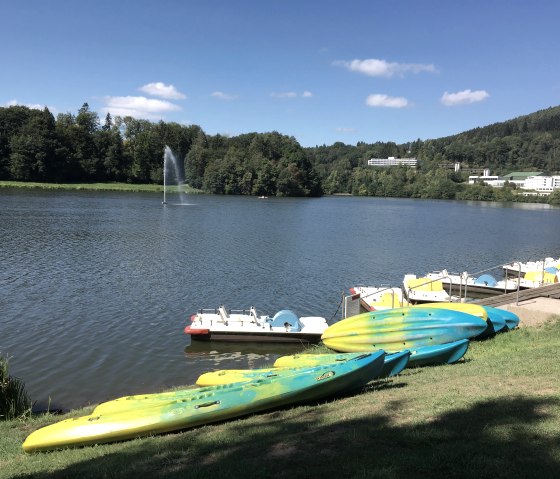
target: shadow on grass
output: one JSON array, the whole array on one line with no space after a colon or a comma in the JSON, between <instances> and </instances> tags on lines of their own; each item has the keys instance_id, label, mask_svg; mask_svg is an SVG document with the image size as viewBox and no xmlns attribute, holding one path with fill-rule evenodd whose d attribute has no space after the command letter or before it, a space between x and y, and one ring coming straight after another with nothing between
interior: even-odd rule
<instances>
[{"instance_id":1,"label":"shadow on grass","mask_svg":"<svg viewBox=\"0 0 560 479\"><path fill-rule=\"evenodd\" d=\"M557 477L560 469L560 438L550 432L551 414L558 416L560 399L531 399L520 397L478 402L468 409L453 411L434 417L432 421L415 424L395 424L391 417L407 406L400 401L387 404L383 413L356 418L356 408L348 413L349 419L345 419L346 403L343 399L337 405L341 413L336 423L328 421L323 406L262 414L256 420L240 420L164 436L158 440L133 441L126 449L113 452L107 447L105 455L71 465L57 473L45 473L18 477L58 478L77 477L81 479L109 477L139 478L143 477L236 478L284 478L375 477L392 478L415 477L438 478L461 477L521 478L528 477L548 478ZM225 426L225 430L218 434L210 428Z\"/></svg>"}]
</instances>

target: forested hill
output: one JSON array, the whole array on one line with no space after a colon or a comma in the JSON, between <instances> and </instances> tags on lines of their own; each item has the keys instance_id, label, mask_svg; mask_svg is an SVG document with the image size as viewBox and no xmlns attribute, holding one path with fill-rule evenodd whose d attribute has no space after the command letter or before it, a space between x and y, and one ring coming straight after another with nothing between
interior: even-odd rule
<instances>
[{"instance_id":1,"label":"forested hill","mask_svg":"<svg viewBox=\"0 0 560 479\"><path fill-rule=\"evenodd\" d=\"M427 160L441 159L453 162L457 161L480 167L488 167L500 174L510 170L544 170L552 173L560 171L560 105L506 121L474 129L449 137L424 142L417 155Z\"/></svg>"},{"instance_id":2,"label":"forested hill","mask_svg":"<svg viewBox=\"0 0 560 479\"><path fill-rule=\"evenodd\" d=\"M551 133L557 137L560 136L560 106L556 106L530 114L518 117L514 119L469 130L460 134L444 138L453 140L460 139L475 141L485 140L488 136L499 137L505 137L517 134Z\"/></svg>"},{"instance_id":3,"label":"forested hill","mask_svg":"<svg viewBox=\"0 0 560 479\"><path fill-rule=\"evenodd\" d=\"M167 144L181 163L181 179L192 186L212 193L278 196L317 196L323 193L350 193L359 195L452 198L472 197L465 186L466 173L457 174L448 166L460 161L464 169L489 167L495 175L513 170L544 171L552 174L560 172L560 107L551 108L504 122L482 127L444 138L423 141L419 140L400 145L391 142L359 143L354 146L338 142L330 146L303 148L294 138L277 132L245 134L233 137L207 135L199 126L107 116L103 120L85 103L76 114L62 113L55 118L48 109L36 110L22 106L0 107L0 180L32 181L65 183L76 182L98 182L163 183L163 150ZM415 170L402 167L389 169L367 167L367 159L384 157L418 157L420 166ZM474 199L496 199L496 192L480 189Z\"/></svg>"},{"instance_id":4,"label":"forested hill","mask_svg":"<svg viewBox=\"0 0 560 479\"><path fill-rule=\"evenodd\" d=\"M452 136L424 141L418 140L399 145L392 143L358 143L356 147L338 143L331 146L322 146L309 149L323 176L328 176L329 172L339 169L337 163L343 169L366 165L369 158L406 157L414 157L420 159L426 167L434 168L442 164L459 162L471 168L489 168L497 174L513 170L543 170L551 173L560 171L560 105L503 122L477 128Z\"/></svg>"}]
</instances>

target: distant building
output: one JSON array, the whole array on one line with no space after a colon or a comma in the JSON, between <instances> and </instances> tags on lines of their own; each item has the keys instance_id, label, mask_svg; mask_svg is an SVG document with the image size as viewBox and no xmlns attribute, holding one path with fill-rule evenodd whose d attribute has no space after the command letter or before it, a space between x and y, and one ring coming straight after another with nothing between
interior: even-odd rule
<instances>
[{"instance_id":1,"label":"distant building","mask_svg":"<svg viewBox=\"0 0 560 479\"><path fill-rule=\"evenodd\" d=\"M556 189L560 189L560 176L529 176L525 181L521 188L527 190L532 190L538 193L543 194L549 194Z\"/></svg>"},{"instance_id":2,"label":"distant building","mask_svg":"<svg viewBox=\"0 0 560 479\"><path fill-rule=\"evenodd\" d=\"M442 162L438 164L438 168L447 169L452 169L456 172L460 172L471 175L482 175L485 168L475 167L470 167L468 163L454 162Z\"/></svg>"},{"instance_id":3,"label":"distant building","mask_svg":"<svg viewBox=\"0 0 560 479\"><path fill-rule=\"evenodd\" d=\"M479 176L480 175L473 175L469 176L469 181L468 179L469 184L482 183L488 184L489 186L496 187L503 187L505 180L504 180L498 176L494 176L490 175L490 169L484 169L483 174Z\"/></svg>"},{"instance_id":4,"label":"distant building","mask_svg":"<svg viewBox=\"0 0 560 479\"><path fill-rule=\"evenodd\" d=\"M438 168L445 169L452 169L457 172L458 171L460 170L461 166L459 162L441 162L438 164Z\"/></svg>"},{"instance_id":5,"label":"distant building","mask_svg":"<svg viewBox=\"0 0 560 479\"><path fill-rule=\"evenodd\" d=\"M503 187L506 182L514 184L521 189L525 190L524 195L547 195L556 189L560 189L560 176L544 176L542 172L512 172L502 176L491 176L489 170L485 168L483 176L469 176L469 184L480 183L484 183L494 187Z\"/></svg>"},{"instance_id":6,"label":"distant building","mask_svg":"<svg viewBox=\"0 0 560 479\"><path fill-rule=\"evenodd\" d=\"M544 174L541 172L512 172L502 176L502 179L511 183L513 183L522 188L524 184L529 177L534 177L541 176Z\"/></svg>"},{"instance_id":7,"label":"distant building","mask_svg":"<svg viewBox=\"0 0 560 479\"><path fill-rule=\"evenodd\" d=\"M411 167L416 168L418 159L414 158L401 158L389 157L385 159L379 159L373 158L368 160L368 166L389 167L402 165Z\"/></svg>"}]
</instances>

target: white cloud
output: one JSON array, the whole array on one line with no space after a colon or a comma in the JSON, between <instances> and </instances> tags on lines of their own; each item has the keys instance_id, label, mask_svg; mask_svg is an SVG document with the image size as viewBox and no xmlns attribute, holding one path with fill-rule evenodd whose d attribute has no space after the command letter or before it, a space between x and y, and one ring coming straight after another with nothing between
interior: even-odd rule
<instances>
[{"instance_id":1,"label":"white cloud","mask_svg":"<svg viewBox=\"0 0 560 479\"><path fill-rule=\"evenodd\" d=\"M351 71L365 74L369 76L380 77L392 77L396 75L400 76L404 76L405 73L418 73L425 72L434 73L438 71L433 64L411 64L392 62L380 59L367 59L363 60L355 59L351 61L337 61L332 64L342 66Z\"/></svg>"},{"instance_id":2,"label":"white cloud","mask_svg":"<svg viewBox=\"0 0 560 479\"><path fill-rule=\"evenodd\" d=\"M356 128L340 127L338 128L336 128L335 131L343 133L352 133L357 132L357 130Z\"/></svg>"},{"instance_id":3,"label":"white cloud","mask_svg":"<svg viewBox=\"0 0 560 479\"><path fill-rule=\"evenodd\" d=\"M158 119L162 118L164 113L181 110L181 107L168 101L148 98L141 96L107 96L102 99L106 105L102 110L104 113L109 112L114 116L131 116L135 118L154 119Z\"/></svg>"},{"instance_id":4,"label":"white cloud","mask_svg":"<svg viewBox=\"0 0 560 479\"><path fill-rule=\"evenodd\" d=\"M186 95L178 91L174 85L167 85L162 82L155 82L144 85L138 90L149 95L163 98L176 100L181 99L187 99Z\"/></svg>"},{"instance_id":5,"label":"white cloud","mask_svg":"<svg viewBox=\"0 0 560 479\"><path fill-rule=\"evenodd\" d=\"M376 107L403 108L408 106L409 104L408 100L403 97L392 97L388 95L382 94L373 94L366 97L366 102L367 106Z\"/></svg>"},{"instance_id":6,"label":"white cloud","mask_svg":"<svg viewBox=\"0 0 560 479\"><path fill-rule=\"evenodd\" d=\"M234 95L228 94L225 93L220 91L216 91L211 94L211 96L219 99L228 101L231 100L238 98L238 95Z\"/></svg>"},{"instance_id":7,"label":"white cloud","mask_svg":"<svg viewBox=\"0 0 560 479\"><path fill-rule=\"evenodd\" d=\"M38 104L24 104L19 102L15 99L13 99L5 103L6 108L7 107L20 105L18 106L24 106L31 109L43 110L44 109L46 105ZM50 108L48 109L51 111L54 109Z\"/></svg>"},{"instance_id":8,"label":"white cloud","mask_svg":"<svg viewBox=\"0 0 560 479\"><path fill-rule=\"evenodd\" d=\"M271 97L280 98L294 98L298 96L296 92L274 92L270 94Z\"/></svg>"},{"instance_id":9,"label":"white cloud","mask_svg":"<svg viewBox=\"0 0 560 479\"><path fill-rule=\"evenodd\" d=\"M483 101L490 96L485 90L480 90L472 91L469 89L454 93L448 93L447 91L442 95L441 100L442 103L447 106L452 106L464 104L468 104Z\"/></svg>"},{"instance_id":10,"label":"white cloud","mask_svg":"<svg viewBox=\"0 0 560 479\"><path fill-rule=\"evenodd\" d=\"M298 98L296 97L310 98L313 96L312 92L305 90L301 95L297 93L292 91L288 92L274 92L270 94L271 97L278 98Z\"/></svg>"}]
</instances>

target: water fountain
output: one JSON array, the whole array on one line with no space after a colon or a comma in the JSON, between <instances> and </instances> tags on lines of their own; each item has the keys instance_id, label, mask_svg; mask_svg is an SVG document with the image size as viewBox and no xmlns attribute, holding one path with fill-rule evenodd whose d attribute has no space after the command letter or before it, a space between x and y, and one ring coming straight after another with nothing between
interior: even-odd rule
<instances>
[{"instance_id":1,"label":"water fountain","mask_svg":"<svg viewBox=\"0 0 560 479\"><path fill-rule=\"evenodd\" d=\"M162 204L167 206L167 186L169 173L172 164L173 166L174 178L176 179L177 187L179 195L181 205L186 204L184 200L185 195L182 190L182 175L180 175L179 166L177 159L169 146L165 146L164 155L163 173L164 187L164 196Z\"/></svg>"}]
</instances>

